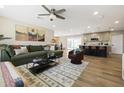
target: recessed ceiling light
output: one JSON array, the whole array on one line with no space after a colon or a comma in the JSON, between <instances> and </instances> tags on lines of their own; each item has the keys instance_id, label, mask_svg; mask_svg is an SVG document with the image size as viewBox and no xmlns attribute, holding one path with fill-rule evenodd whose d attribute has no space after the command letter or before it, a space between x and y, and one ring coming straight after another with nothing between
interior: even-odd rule
<instances>
[{"instance_id":1,"label":"recessed ceiling light","mask_svg":"<svg viewBox=\"0 0 124 93\"><path fill-rule=\"evenodd\" d=\"M98 15L99 13L100 12L96 11L92 14L94 15Z\"/></svg>"},{"instance_id":2,"label":"recessed ceiling light","mask_svg":"<svg viewBox=\"0 0 124 93\"><path fill-rule=\"evenodd\" d=\"M119 22L120 21L115 21L115 24L118 24Z\"/></svg>"},{"instance_id":3,"label":"recessed ceiling light","mask_svg":"<svg viewBox=\"0 0 124 93\"><path fill-rule=\"evenodd\" d=\"M2 5L0 5L0 8L4 8L4 6Z\"/></svg>"},{"instance_id":4,"label":"recessed ceiling light","mask_svg":"<svg viewBox=\"0 0 124 93\"><path fill-rule=\"evenodd\" d=\"M56 27L56 25L52 25L52 27Z\"/></svg>"},{"instance_id":5,"label":"recessed ceiling light","mask_svg":"<svg viewBox=\"0 0 124 93\"><path fill-rule=\"evenodd\" d=\"M89 25L87 28L91 28Z\"/></svg>"}]
</instances>

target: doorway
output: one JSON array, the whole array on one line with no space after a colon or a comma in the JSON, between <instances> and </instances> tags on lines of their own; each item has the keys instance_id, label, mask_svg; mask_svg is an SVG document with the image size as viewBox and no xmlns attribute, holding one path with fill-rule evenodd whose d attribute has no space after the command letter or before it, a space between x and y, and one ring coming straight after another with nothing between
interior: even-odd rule
<instances>
[{"instance_id":1,"label":"doorway","mask_svg":"<svg viewBox=\"0 0 124 93\"><path fill-rule=\"evenodd\" d=\"M112 49L111 49L113 54L122 54L123 52L123 35L113 35L112 38Z\"/></svg>"}]
</instances>

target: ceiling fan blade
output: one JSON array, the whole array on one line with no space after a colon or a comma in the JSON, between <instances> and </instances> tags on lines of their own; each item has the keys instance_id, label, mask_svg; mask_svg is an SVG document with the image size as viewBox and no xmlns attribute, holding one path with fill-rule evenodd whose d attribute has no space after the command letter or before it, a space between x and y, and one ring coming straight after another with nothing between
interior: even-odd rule
<instances>
[{"instance_id":1,"label":"ceiling fan blade","mask_svg":"<svg viewBox=\"0 0 124 93\"><path fill-rule=\"evenodd\" d=\"M51 14L38 14L38 16L49 16Z\"/></svg>"},{"instance_id":2,"label":"ceiling fan blade","mask_svg":"<svg viewBox=\"0 0 124 93\"><path fill-rule=\"evenodd\" d=\"M59 9L61 10L56 10L55 13L62 13L66 11L65 9Z\"/></svg>"},{"instance_id":3,"label":"ceiling fan blade","mask_svg":"<svg viewBox=\"0 0 124 93\"><path fill-rule=\"evenodd\" d=\"M50 13L51 13L50 9L49 9L44 5L41 6Z\"/></svg>"},{"instance_id":4,"label":"ceiling fan blade","mask_svg":"<svg viewBox=\"0 0 124 93\"><path fill-rule=\"evenodd\" d=\"M59 18L64 20L66 18L57 14L55 14L57 18Z\"/></svg>"}]
</instances>

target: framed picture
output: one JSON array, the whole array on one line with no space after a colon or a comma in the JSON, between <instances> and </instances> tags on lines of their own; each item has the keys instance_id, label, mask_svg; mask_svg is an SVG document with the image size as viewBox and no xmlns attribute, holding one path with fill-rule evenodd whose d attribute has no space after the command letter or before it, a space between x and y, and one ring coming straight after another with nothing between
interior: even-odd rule
<instances>
[{"instance_id":1,"label":"framed picture","mask_svg":"<svg viewBox=\"0 0 124 93\"><path fill-rule=\"evenodd\" d=\"M37 30L34 28L30 28L29 26L28 31L28 41L37 41Z\"/></svg>"},{"instance_id":2,"label":"framed picture","mask_svg":"<svg viewBox=\"0 0 124 93\"><path fill-rule=\"evenodd\" d=\"M44 42L45 40L45 31L44 31L41 29L40 29L29 27L24 26L20 25L16 25L15 30L16 28L16 40L19 41L40 41Z\"/></svg>"},{"instance_id":3,"label":"framed picture","mask_svg":"<svg viewBox=\"0 0 124 93\"><path fill-rule=\"evenodd\" d=\"M16 40L21 41L27 41L28 40L27 27L26 26L16 25L16 29L15 27L16 33Z\"/></svg>"},{"instance_id":4,"label":"framed picture","mask_svg":"<svg viewBox=\"0 0 124 93\"><path fill-rule=\"evenodd\" d=\"M45 41L45 31L44 31L37 29L37 40L40 41Z\"/></svg>"}]
</instances>

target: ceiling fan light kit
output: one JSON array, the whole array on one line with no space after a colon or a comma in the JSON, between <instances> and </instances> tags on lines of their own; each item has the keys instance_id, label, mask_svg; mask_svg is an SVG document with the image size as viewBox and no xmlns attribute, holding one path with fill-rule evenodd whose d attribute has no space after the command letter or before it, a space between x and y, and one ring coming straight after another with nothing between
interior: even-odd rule
<instances>
[{"instance_id":1,"label":"ceiling fan light kit","mask_svg":"<svg viewBox=\"0 0 124 93\"><path fill-rule=\"evenodd\" d=\"M50 14L49 19L50 17L50 21L52 21L57 18L56 17L54 14Z\"/></svg>"}]
</instances>

